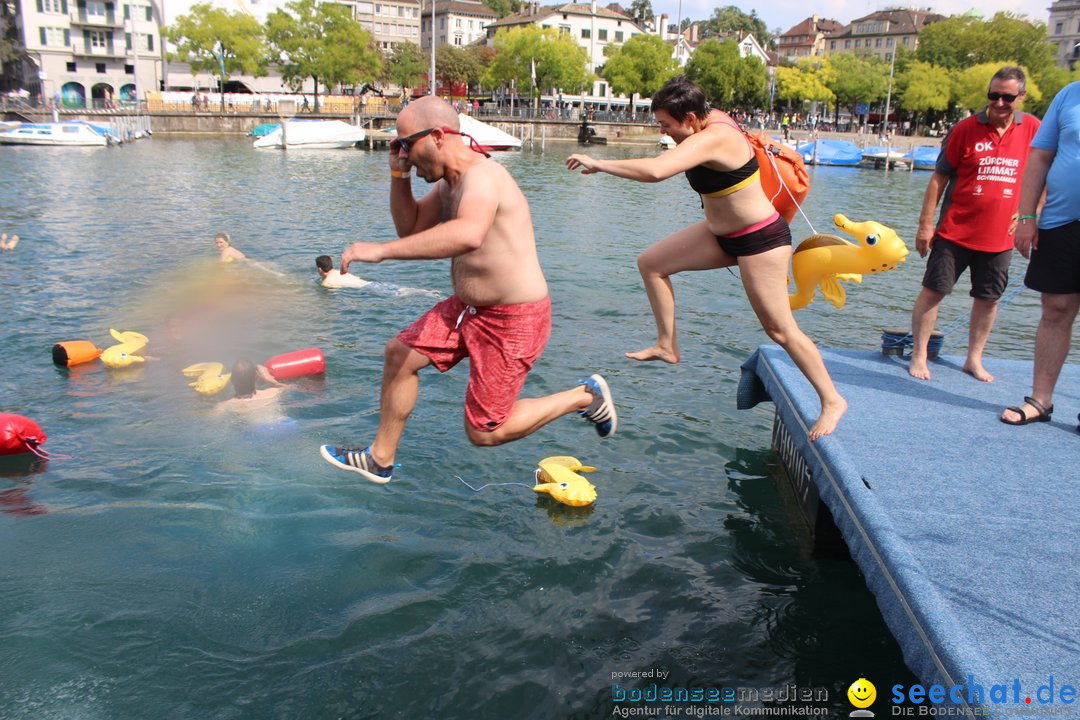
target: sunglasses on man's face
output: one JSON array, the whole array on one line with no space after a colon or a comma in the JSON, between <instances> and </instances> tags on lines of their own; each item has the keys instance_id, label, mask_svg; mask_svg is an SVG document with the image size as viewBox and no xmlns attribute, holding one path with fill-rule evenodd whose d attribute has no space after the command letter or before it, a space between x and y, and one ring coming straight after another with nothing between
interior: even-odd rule
<instances>
[{"instance_id":1,"label":"sunglasses on man's face","mask_svg":"<svg viewBox=\"0 0 1080 720\"><path fill-rule=\"evenodd\" d=\"M397 152L408 154L413 146L421 139L439 128L432 127L426 129L402 138L397 138L391 141L390 145L390 149Z\"/></svg>"},{"instance_id":2,"label":"sunglasses on man's face","mask_svg":"<svg viewBox=\"0 0 1080 720\"><path fill-rule=\"evenodd\" d=\"M1018 95L1016 94L993 92L988 92L987 97L991 102L995 102L1000 99L1007 103L1012 103L1017 99Z\"/></svg>"}]
</instances>

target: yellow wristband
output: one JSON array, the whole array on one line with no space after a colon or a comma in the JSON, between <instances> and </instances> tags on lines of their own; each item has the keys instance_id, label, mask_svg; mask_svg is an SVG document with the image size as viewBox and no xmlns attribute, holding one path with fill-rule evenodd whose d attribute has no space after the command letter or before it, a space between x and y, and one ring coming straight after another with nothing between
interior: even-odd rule
<instances>
[{"instance_id":1,"label":"yellow wristband","mask_svg":"<svg viewBox=\"0 0 1080 720\"><path fill-rule=\"evenodd\" d=\"M391 170L390 173L392 178L397 178L402 179L411 177L411 172L404 172L396 170Z\"/></svg>"}]
</instances>

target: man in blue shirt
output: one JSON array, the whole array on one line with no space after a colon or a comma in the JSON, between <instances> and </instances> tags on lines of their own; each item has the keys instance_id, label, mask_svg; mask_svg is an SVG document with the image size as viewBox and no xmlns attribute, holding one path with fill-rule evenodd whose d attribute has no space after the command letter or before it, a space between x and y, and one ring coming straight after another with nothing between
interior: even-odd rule
<instances>
[{"instance_id":1,"label":"man in blue shirt","mask_svg":"<svg viewBox=\"0 0 1080 720\"><path fill-rule=\"evenodd\" d=\"M1007 408L1000 417L1002 422L1015 425L1050 421L1053 410L1053 390L1070 349L1073 324L1080 308L1080 181L1080 83L1073 82L1057 93L1034 139L1023 177L1015 238L1016 248L1030 260L1024 284L1042 295L1042 312L1036 336L1032 393L1021 406ZM1036 207L1045 188L1046 200L1040 215L1036 216Z\"/></svg>"}]
</instances>

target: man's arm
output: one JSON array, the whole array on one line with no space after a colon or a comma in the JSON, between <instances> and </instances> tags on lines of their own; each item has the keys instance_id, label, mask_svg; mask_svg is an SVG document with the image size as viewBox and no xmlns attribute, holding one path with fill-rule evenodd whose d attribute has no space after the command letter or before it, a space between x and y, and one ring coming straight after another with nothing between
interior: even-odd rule
<instances>
[{"instance_id":1,"label":"man's arm","mask_svg":"<svg viewBox=\"0 0 1080 720\"><path fill-rule=\"evenodd\" d=\"M462 189L456 217L419 232L384 243L356 242L346 249L341 258L341 273L347 272L349 264L354 261L374 263L389 259L438 259L454 257L479 248L493 225L498 207L499 166L478 166L471 171Z\"/></svg>"},{"instance_id":2,"label":"man's arm","mask_svg":"<svg viewBox=\"0 0 1080 720\"><path fill-rule=\"evenodd\" d=\"M925 257L929 251L935 230L934 214L951 176L935 171L932 175L925 191L922 208L920 213L916 238L916 247L921 257Z\"/></svg>"},{"instance_id":3,"label":"man's arm","mask_svg":"<svg viewBox=\"0 0 1080 720\"><path fill-rule=\"evenodd\" d=\"M1032 250L1037 249L1038 239L1037 227L1035 221L1029 217L1036 214L1037 207L1043 195L1048 171L1056 155L1056 151L1031 147L1022 180L1020 198L1018 209L1019 221L1016 229L1014 242L1016 247L1025 258L1029 258Z\"/></svg>"},{"instance_id":4,"label":"man's arm","mask_svg":"<svg viewBox=\"0 0 1080 720\"><path fill-rule=\"evenodd\" d=\"M439 194L442 182L435 183L431 190L418 202L414 197L412 191L412 167L398 149L391 144L388 161L391 176L390 185L390 208L395 227L399 237L404 237L432 227L439 222Z\"/></svg>"}]
</instances>

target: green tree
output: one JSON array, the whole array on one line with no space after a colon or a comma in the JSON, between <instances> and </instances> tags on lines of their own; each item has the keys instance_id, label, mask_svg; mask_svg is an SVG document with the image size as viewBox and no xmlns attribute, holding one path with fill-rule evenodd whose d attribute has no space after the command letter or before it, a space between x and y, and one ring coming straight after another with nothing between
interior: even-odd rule
<instances>
[{"instance_id":1,"label":"green tree","mask_svg":"<svg viewBox=\"0 0 1080 720\"><path fill-rule=\"evenodd\" d=\"M956 87L957 100L960 106L974 112L986 107L988 86L993 75L1004 65L1015 65L1015 62L1003 62L999 61L973 66L959 72L957 76ZM1027 75L1026 86L1026 103L1038 103L1043 95L1040 89L1030 74L1021 66Z\"/></svg>"},{"instance_id":2,"label":"green tree","mask_svg":"<svg viewBox=\"0 0 1080 720\"><path fill-rule=\"evenodd\" d=\"M721 37L731 32L740 31L753 34L762 47L768 47L772 39L772 35L768 30L766 23L753 10L748 14L735 5L714 8L712 17L701 23L701 38Z\"/></svg>"},{"instance_id":3,"label":"green tree","mask_svg":"<svg viewBox=\"0 0 1080 720\"><path fill-rule=\"evenodd\" d=\"M493 40L497 52L484 74L484 84L490 88L513 81L517 88L527 90L532 87L532 67L535 62L536 98L545 88L575 93L591 85L595 76L585 69L588 58L587 54L568 33L561 33L555 29L530 25L500 30Z\"/></svg>"},{"instance_id":4,"label":"green tree","mask_svg":"<svg viewBox=\"0 0 1080 720\"><path fill-rule=\"evenodd\" d=\"M828 58L801 58L791 67L777 67L776 72L776 98L782 101L801 103L805 101L819 101L830 105L835 102L836 96L826 83L832 78L833 70Z\"/></svg>"},{"instance_id":5,"label":"green tree","mask_svg":"<svg viewBox=\"0 0 1080 720\"><path fill-rule=\"evenodd\" d=\"M888 65L875 58L862 58L850 53L838 53L830 56L833 72L826 84L832 92L836 95L838 106L845 106L854 116L856 104L860 102L873 102L885 99L888 87Z\"/></svg>"},{"instance_id":6,"label":"green tree","mask_svg":"<svg viewBox=\"0 0 1080 720\"><path fill-rule=\"evenodd\" d=\"M903 71L896 76L894 97L898 106L908 112L928 118L931 114L943 114L951 108L955 99L955 77L946 69L919 61L908 62Z\"/></svg>"},{"instance_id":7,"label":"green tree","mask_svg":"<svg viewBox=\"0 0 1080 720\"><path fill-rule=\"evenodd\" d=\"M760 61L753 57L741 58L738 44L731 40L722 42L715 39L702 41L687 64L685 70L686 76L702 88L710 102L715 106L727 109L741 108L750 109L762 107L767 99L767 71Z\"/></svg>"},{"instance_id":8,"label":"green tree","mask_svg":"<svg viewBox=\"0 0 1080 720\"><path fill-rule=\"evenodd\" d=\"M436 49L436 68L437 78L443 83L449 85L467 85L471 78L477 77L481 72L477 55L469 52L464 48L445 43Z\"/></svg>"},{"instance_id":9,"label":"green tree","mask_svg":"<svg viewBox=\"0 0 1080 720\"><path fill-rule=\"evenodd\" d=\"M916 55L918 60L953 70L961 70L977 65L996 62L1000 66L1010 60L1030 69L1036 76L1055 65L1053 46L1046 42L1046 25L1040 22L1031 22L1010 13L998 12L989 22L967 13L930 24L920 34Z\"/></svg>"},{"instance_id":10,"label":"green tree","mask_svg":"<svg viewBox=\"0 0 1080 720\"><path fill-rule=\"evenodd\" d=\"M469 66L470 70L467 81L472 86L480 86L482 82L484 74L497 53L495 48L485 43L483 44L470 44L464 48L465 52L473 59Z\"/></svg>"},{"instance_id":11,"label":"green tree","mask_svg":"<svg viewBox=\"0 0 1080 720\"><path fill-rule=\"evenodd\" d=\"M427 70L427 58L421 49L417 44L409 42L392 43L391 53L384 63L382 77L385 81L399 86L404 94L408 89L416 86Z\"/></svg>"},{"instance_id":12,"label":"green tree","mask_svg":"<svg viewBox=\"0 0 1080 720\"><path fill-rule=\"evenodd\" d=\"M657 35L639 34L632 37L620 47L609 45L604 50L608 56L601 74L610 84L614 92L627 95L636 93L647 97L652 95L669 79L679 73L679 66L672 56L672 48Z\"/></svg>"},{"instance_id":13,"label":"green tree","mask_svg":"<svg viewBox=\"0 0 1080 720\"><path fill-rule=\"evenodd\" d=\"M5 63L17 59L23 49L21 44L17 38L11 34L14 23L14 16L6 12L0 12L0 63Z\"/></svg>"},{"instance_id":14,"label":"green tree","mask_svg":"<svg viewBox=\"0 0 1080 720\"><path fill-rule=\"evenodd\" d=\"M224 85L233 74L246 74L259 77L267 75L266 62L267 50L262 26L252 17L239 11L233 12L213 7L208 3L198 3L192 6L188 14L177 17L172 25L162 29L162 35L170 41L176 49L168 54L170 59L190 63L192 74L207 72L220 78L221 90L221 108L224 112Z\"/></svg>"},{"instance_id":15,"label":"green tree","mask_svg":"<svg viewBox=\"0 0 1080 720\"><path fill-rule=\"evenodd\" d=\"M496 12L500 18L507 16L515 12L520 8L521 4L518 0L483 0L484 5Z\"/></svg>"},{"instance_id":16,"label":"green tree","mask_svg":"<svg viewBox=\"0 0 1080 720\"><path fill-rule=\"evenodd\" d=\"M651 22L655 20L655 15L650 0L633 0L630 5L629 12L630 16L637 22Z\"/></svg>"},{"instance_id":17,"label":"green tree","mask_svg":"<svg viewBox=\"0 0 1080 720\"><path fill-rule=\"evenodd\" d=\"M381 59L366 31L352 19L349 9L337 3L318 3L314 0L294 0L281 9L276 10L267 17L266 34L274 57L278 61L282 79L297 91L301 87L304 79L312 78L314 87L314 111L319 112L318 93L321 80L328 88L341 84L356 85L374 80L381 72Z\"/></svg>"}]
</instances>

